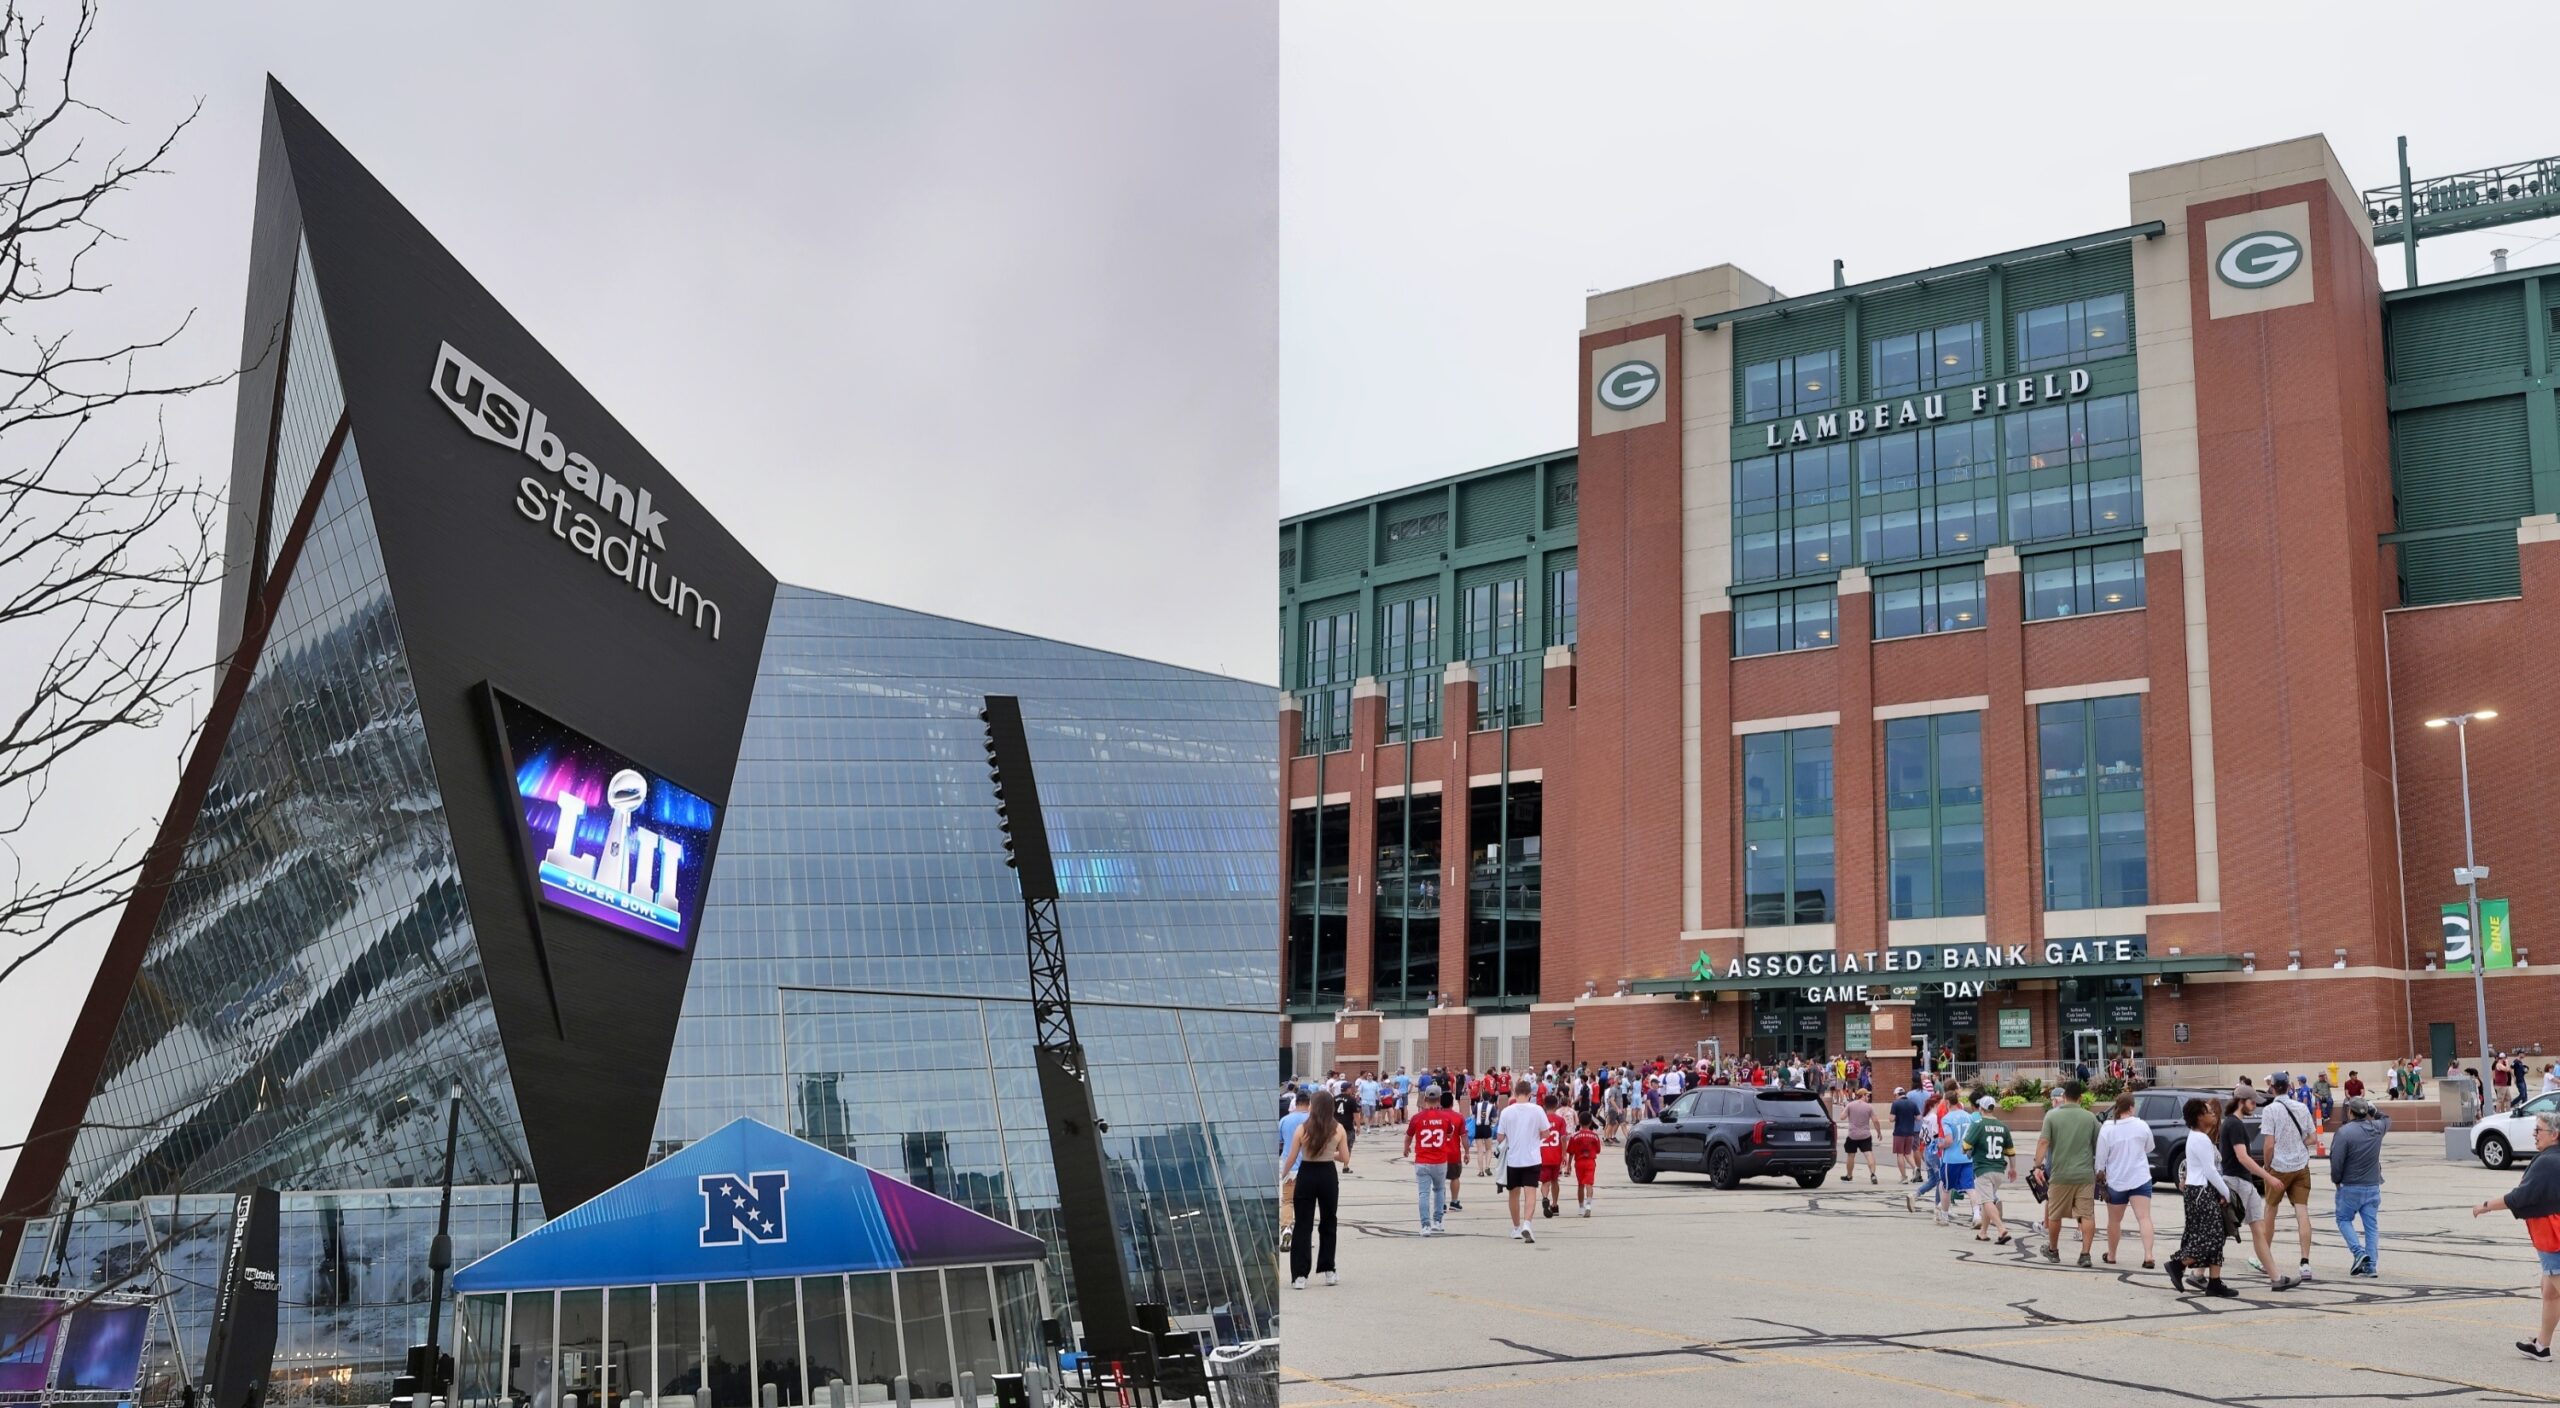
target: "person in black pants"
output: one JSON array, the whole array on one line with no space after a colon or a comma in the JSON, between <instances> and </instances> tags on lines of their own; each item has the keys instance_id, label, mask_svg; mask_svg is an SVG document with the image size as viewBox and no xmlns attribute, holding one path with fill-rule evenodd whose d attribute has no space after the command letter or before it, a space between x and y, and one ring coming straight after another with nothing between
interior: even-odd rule
<instances>
[{"instance_id":1,"label":"person in black pants","mask_svg":"<svg viewBox=\"0 0 2560 1408\"><path fill-rule=\"evenodd\" d=\"M1338 1226L1339 1175L1349 1169L1351 1140L1330 1103L1318 1100L1292 1137L1290 1147L1283 1152L1281 1167L1284 1174L1294 1160L1297 1166L1293 1199L1294 1228L1290 1246L1292 1289L1305 1289L1313 1257L1313 1270L1324 1277L1327 1286L1340 1284L1335 1262Z\"/></svg>"}]
</instances>

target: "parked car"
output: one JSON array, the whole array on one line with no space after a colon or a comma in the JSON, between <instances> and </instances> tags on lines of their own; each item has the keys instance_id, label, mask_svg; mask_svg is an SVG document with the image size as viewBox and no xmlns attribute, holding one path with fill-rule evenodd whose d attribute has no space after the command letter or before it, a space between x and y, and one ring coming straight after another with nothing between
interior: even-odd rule
<instances>
[{"instance_id":1,"label":"parked car","mask_svg":"<svg viewBox=\"0 0 2560 1408\"><path fill-rule=\"evenodd\" d=\"M2182 1115L2189 1098L2203 1097L2219 1103L2229 1100L2231 1092L2227 1088L2219 1090L2183 1089L2146 1089L2135 1092L2135 1114L2149 1126L2153 1135L2152 1172L2155 1183L2175 1191L2183 1159L2187 1129ZM2260 1116L2254 1113L2243 1120L2253 1152L2263 1160Z\"/></svg>"},{"instance_id":2,"label":"parked car","mask_svg":"<svg viewBox=\"0 0 2560 1408\"><path fill-rule=\"evenodd\" d=\"M1625 1151L1627 1174L1634 1183L1649 1183L1662 1172L1704 1173L1718 1188L1732 1189L1741 1178L1774 1175L1789 1176L1806 1189L1821 1187L1835 1160L1835 1127L1815 1091L1795 1089L1708 1086L1682 1094L1659 1117L1642 1120L1628 1136Z\"/></svg>"},{"instance_id":3,"label":"parked car","mask_svg":"<svg viewBox=\"0 0 2560 1408\"><path fill-rule=\"evenodd\" d=\"M2520 1109L2499 1115L2485 1115L2472 1125L2472 1150L2487 1168L2501 1170L2512 1167L2521 1149L2529 1160L2533 1146L2532 1127L2536 1116L2560 1109L2560 1094L2544 1094L2528 1101Z\"/></svg>"}]
</instances>

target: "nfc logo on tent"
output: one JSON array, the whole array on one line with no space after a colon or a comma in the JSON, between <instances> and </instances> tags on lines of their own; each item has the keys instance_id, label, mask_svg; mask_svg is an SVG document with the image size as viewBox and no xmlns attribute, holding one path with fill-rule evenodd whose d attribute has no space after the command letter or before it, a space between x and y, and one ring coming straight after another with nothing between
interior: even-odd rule
<instances>
[{"instance_id":1,"label":"nfc logo on tent","mask_svg":"<svg viewBox=\"0 0 2560 1408\"><path fill-rule=\"evenodd\" d=\"M698 1187L704 1203L704 1218L698 1244L705 1247L740 1244L742 1238L766 1245L787 1242L786 1195L790 1179L787 1170L746 1174L705 1174L698 1177Z\"/></svg>"}]
</instances>

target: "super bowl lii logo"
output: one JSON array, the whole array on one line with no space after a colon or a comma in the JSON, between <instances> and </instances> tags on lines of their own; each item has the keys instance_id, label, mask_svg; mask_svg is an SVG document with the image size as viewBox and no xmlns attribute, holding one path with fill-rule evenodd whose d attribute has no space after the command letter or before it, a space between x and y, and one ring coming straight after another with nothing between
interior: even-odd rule
<instances>
[{"instance_id":1,"label":"super bowl lii logo","mask_svg":"<svg viewBox=\"0 0 2560 1408\"><path fill-rule=\"evenodd\" d=\"M524 823L543 901L655 941L682 947L699 901L708 864L715 809L711 803L620 753L502 693L499 702Z\"/></svg>"},{"instance_id":2,"label":"super bowl lii logo","mask_svg":"<svg viewBox=\"0 0 2560 1408\"><path fill-rule=\"evenodd\" d=\"M645 826L634 826L633 816L647 799L650 784L638 770L624 769L613 774L605 789L610 818L601 848L583 856L577 850L579 824L587 810L583 797L564 791L553 800L561 815L552 846L540 862L542 883L615 908L625 914L679 934L683 927L676 888L684 860L684 845Z\"/></svg>"}]
</instances>

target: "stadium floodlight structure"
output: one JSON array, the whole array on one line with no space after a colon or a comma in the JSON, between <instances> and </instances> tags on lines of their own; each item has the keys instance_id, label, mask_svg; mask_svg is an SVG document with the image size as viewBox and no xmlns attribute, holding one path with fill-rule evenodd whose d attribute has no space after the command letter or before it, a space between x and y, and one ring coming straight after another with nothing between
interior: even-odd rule
<instances>
[{"instance_id":1,"label":"stadium floodlight structure","mask_svg":"<svg viewBox=\"0 0 2560 1408\"><path fill-rule=\"evenodd\" d=\"M1034 1053L1060 1202L1059 1223L1064 1233L1087 1354L1096 1365L1140 1365L1142 1339L1134 1323L1126 1271L1111 1206L1106 1160L1100 1139L1109 1126L1097 1116L1084 1050L1076 1034L1063 937L1057 910L1059 890L1017 696L988 695L980 712L1007 865L1016 872L1023 906L1034 1032Z\"/></svg>"}]
</instances>

